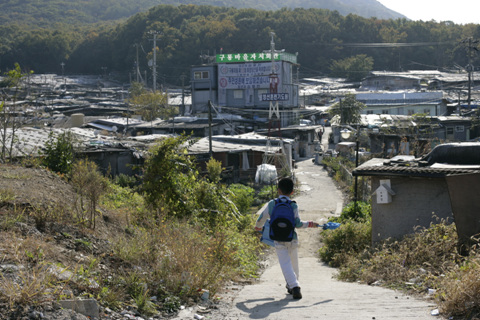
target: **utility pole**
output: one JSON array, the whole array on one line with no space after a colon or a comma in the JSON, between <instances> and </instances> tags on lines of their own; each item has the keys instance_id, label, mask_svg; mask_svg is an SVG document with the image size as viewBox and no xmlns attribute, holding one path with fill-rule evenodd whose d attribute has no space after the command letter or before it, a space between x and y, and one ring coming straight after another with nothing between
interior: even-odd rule
<instances>
[{"instance_id":1,"label":"utility pole","mask_svg":"<svg viewBox=\"0 0 480 320\"><path fill-rule=\"evenodd\" d=\"M208 106L209 110L208 114L209 130L209 153L211 159L213 157L212 142L212 104L211 100L208 100Z\"/></svg>"},{"instance_id":2,"label":"utility pole","mask_svg":"<svg viewBox=\"0 0 480 320\"><path fill-rule=\"evenodd\" d=\"M182 82L182 110L181 114L184 115L185 113L185 99L184 101L185 97L184 86L184 81L186 77L185 73L184 75L183 73L180 77L180 78Z\"/></svg>"},{"instance_id":3,"label":"utility pole","mask_svg":"<svg viewBox=\"0 0 480 320\"><path fill-rule=\"evenodd\" d=\"M139 63L139 53L138 48L139 46L136 42L134 45L136 48L136 82L139 83L140 76Z\"/></svg>"},{"instance_id":4,"label":"utility pole","mask_svg":"<svg viewBox=\"0 0 480 320\"><path fill-rule=\"evenodd\" d=\"M477 47L479 43L479 39L474 39L471 37L467 38L461 42L467 45L466 49L467 51L468 65L466 66L466 70L468 73L468 108L470 111L471 105L471 95L472 77L472 73L474 70L474 68L472 64L472 57L474 52L479 50Z\"/></svg>"},{"instance_id":5,"label":"utility pole","mask_svg":"<svg viewBox=\"0 0 480 320\"><path fill-rule=\"evenodd\" d=\"M153 34L153 71L153 91L155 94L156 90L156 79L157 75L156 64L156 57L157 47L156 43L157 39L157 35L160 34L156 31L151 31L148 33Z\"/></svg>"},{"instance_id":6,"label":"utility pole","mask_svg":"<svg viewBox=\"0 0 480 320\"><path fill-rule=\"evenodd\" d=\"M64 62L60 62L62 63L60 64L62 69L62 78L64 83L65 91L66 89L66 79L64 75L64 70L65 64Z\"/></svg>"}]
</instances>

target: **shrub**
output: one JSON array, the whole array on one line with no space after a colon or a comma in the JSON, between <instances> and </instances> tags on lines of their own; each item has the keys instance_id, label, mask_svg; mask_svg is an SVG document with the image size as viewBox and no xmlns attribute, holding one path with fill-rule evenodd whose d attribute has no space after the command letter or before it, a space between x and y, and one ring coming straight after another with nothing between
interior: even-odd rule
<instances>
[{"instance_id":1,"label":"shrub","mask_svg":"<svg viewBox=\"0 0 480 320\"><path fill-rule=\"evenodd\" d=\"M324 244L319 251L320 258L331 266L335 267L339 267L345 264L348 260L349 256L356 255L371 245L371 225L370 221L362 222L350 221L343 222L338 229L332 230L325 230L321 236L323 244Z\"/></svg>"},{"instance_id":2,"label":"shrub","mask_svg":"<svg viewBox=\"0 0 480 320\"><path fill-rule=\"evenodd\" d=\"M212 157L206 164L208 175L209 180L214 183L219 183L221 179L221 174L223 170L222 165L221 167L221 162L216 160Z\"/></svg>"},{"instance_id":3,"label":"shrub","mask_svg":"<svg viewBox=\"0 0 480 320\"><path fill-rule=\"evenodd\" d=\"M342 280L355 281L361 281L369 284L381 280L385 285L399 288L414 289L420 291L426 290L426 288L438 288L440 276L455 268L456 262L462 260L457 252L457 239L455 227L442 222L421 230L414 234L406 236L399 240L391 240L380 243L373 247L369 245L360 246L357 241L361 240L358 235L354 237L355 227L366 223L348 222L332 232L332 237L335 241L329 238L326 243L327 248L322 248L321 251L326 260L331 257L331 264L340 267L338 278ZM344 247L351 247L350 254L344 254L349 251ZM337 230L339 234L335 235Z\"/></svg>"},{"instance_id":4,"label":"shrub","mask_svg":"<svg viewBox=\"0 0 480 320\"><path fill-rule=\"evenodd\" d=\"M183 136L178 138L168 138L163 140L152 148L145 163L142 190L144 193L146 203L156 210L169 217L183 218L190 215L198 207L195 202L194 190L198 179L198 173L194 163L188 154L185 145L188 141L188 137Z\"/></svg>"},{"instance_id":5,"label":"shrub","mask_svg":"<svg viewBox=\"0 0 480 320\"><path fill-rule=\"evenodd\" d=\"M254 199L254 194L255 192L253 188L240 184L231 184L228 188L231 193L232 201L234 202L240 213L244 214L248 213L253 203Z\"/></svg>"},{"instance_id":6,"label":"shrub","mask_svg":"<svg viewBox=\"0 0 480 320\"><path fill-rule=\"evenodd\" d=\"M371 219L371 205L365 202L357 201L356 203L352 202L345 206L339 218L334 217L330 219L330 221L337 222L344 222L350 220L358 221L359 222L369 220Z\"/></svg>"},{"instance_id":7,"label":"shrub","mask_svg":"<svg viewBox=\"0 0 480 320\"><path fill-rule=\"evenodd\" d=\"M115 184L117 184L122 187L126 187L133 188L138 184L137 178L135 176L131 176L124 174L118 174L114 179Z\"/></svg>"},{"instance_id":8,"label":"shrub","mask_svg":"<svg viewBox=\"0 0 480 320\"><path fill-rule=\"evenodd\" d=\"M268 185L263 187L262 188L259 192L258 191L257 197L264 202L268 201L276 197L277 195L277 190L275 185Z\"/></svg>"},{"instance_id":9,"label":"shrub","mask_svg":"<svg viewBox=\"0 0 480 320\"><path fill-rule=\"evenodd\" d=\"M87 221L90 227L95 228L95 222L97 206L100 198L107 190L108 184L107 179L103 177L95 163L87 160L80 160L73 165L71 181L76 191L80 195L80 199L79 217L82 222ZM87 199L87 205L83 202Z\"/></svg>"},{"instance_id":10,"label":"shrub","mask_svg":"<svg viewBox=\"0 0 480 320\"><path fill-rule=\"evenodd\" d=\"M74 145L75 141L74 136L69 130L60 134L56 138L52 132L49 133L49 138L45 144L44 158L43 162L46 167L55 172L63 174L69 174L71 171L75 157L75 149Z\"/></svg>"}]
</instances>

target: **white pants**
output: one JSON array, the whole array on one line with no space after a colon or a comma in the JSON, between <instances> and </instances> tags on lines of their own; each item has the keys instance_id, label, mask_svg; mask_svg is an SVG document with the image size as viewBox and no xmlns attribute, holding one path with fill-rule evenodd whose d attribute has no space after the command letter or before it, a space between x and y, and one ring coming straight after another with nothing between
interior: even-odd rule
<instances>
[{"instance_id":1,"label":"white pants","mask_svg":"<svg viewBox=\"0 0 480 320\"><path fill-rule=\"evenodd\" d=\"M289 289L300 286L298 280L299 276L298 253L298 240L293 240L290 242L281 242L275 241L275 247L281 269Z\"/></svg>"}]
</instances>

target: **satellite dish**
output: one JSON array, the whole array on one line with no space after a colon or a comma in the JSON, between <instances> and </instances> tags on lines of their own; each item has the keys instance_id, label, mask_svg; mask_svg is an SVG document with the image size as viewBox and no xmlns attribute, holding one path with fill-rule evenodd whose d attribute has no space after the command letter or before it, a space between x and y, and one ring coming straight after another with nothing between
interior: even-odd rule
<instances>
[{"instance_id":1,"label":"satellite dish","mask_svg":"<svg viewBox=\"0 0 480 320\"><path fill-rule=\"evenodd\" d=\"M112 131L116 133L118 129L117 126L113 126L112 129Z\"/></svg>"}]
</instances>

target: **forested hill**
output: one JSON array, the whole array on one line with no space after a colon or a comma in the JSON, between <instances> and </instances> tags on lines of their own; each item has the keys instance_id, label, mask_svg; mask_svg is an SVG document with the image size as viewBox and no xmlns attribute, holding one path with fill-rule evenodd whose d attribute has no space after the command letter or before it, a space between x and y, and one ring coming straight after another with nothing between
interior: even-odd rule
<instances>
[{"instance_id":1,"label":"forested hill","mask_svg":"<svg viewBox=\"0 0 480 320\"><path fill-rule=\"evenodd\" d=\"M277 10L281 8L318 8L338 11L342 15L354 14L364 17L376 17L380 19L403 18L404 16L387 8L375 0L245 0L144 0L41 0L2 0L0 4L0 21L5 25L12 23L25 25L47 27L57 23L78 24L85 24L96 23L127 18L139 12L144 12L157 5L162 4L178 5L183 4L210 5L226 7L249 8L264 10Z\"/></svg>"},{"instance_id":2,"label":"forested hill","mask_svg":"<svg viewBox=\"0 0 480 320\"><path fill-rule=\"evenodd\" d=\"M157 51L157 83L167 86L181 84L182 75L189 75L191 66L205 62L199 56L218 54L221 49L225 53L258 52L270 48L271 31L275 32L276 47L298 55L300 77L326 75L345 76L344 69L360 77L368 70L382 70L397 71L413 69L438 69L465 66L469 63L464 39L480 37L480 25L457 25L451 22L411 21L404 19L389 20L369 19L354 15L342 16L339 12L322 9L282 9L271 11L212 6L180 5L158 5L145 12L138 13L126 20L109 26L76 28L65 25L52 29L27 30L11 26L0 25L0 71L10 70L17 62L22 68L39 73L60 73L64 71L68 74L101 74L103 70L120 75L127 81L135 70L137 58L140 71L151 84L152 69L148 66L153 54L153 31L158 33ZM475 55L470 63L480 65L480 55Z\"/></svg>"}]
</instances>

